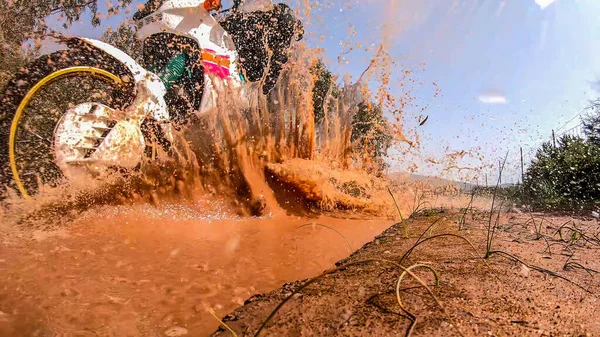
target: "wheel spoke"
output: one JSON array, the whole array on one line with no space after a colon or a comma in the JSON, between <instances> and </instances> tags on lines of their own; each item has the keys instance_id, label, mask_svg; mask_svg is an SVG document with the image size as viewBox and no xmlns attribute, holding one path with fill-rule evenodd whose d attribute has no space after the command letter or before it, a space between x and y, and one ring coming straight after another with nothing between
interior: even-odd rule
<instances>
[{"instance_id":1,"label":"wheel spoke","mask_svg":"<svg viewBox=\"0 0 600 337\"><path fill-rule=\"evenodd\" d=\"M43 137L35 132L32 131L25 128L24 131L30 134L43 141L48 143L49 145L53 145L52 144L51 140ZM17 141L20 142L26 142L24 141Z\"/></svg>"},{"instance_id":2,"label":"wheel spoke","mask_svg":"<svg viewBox=\"0 0 600 337\"><path fill-rule=\"evenodd\" d=\"M26 172L20 173L20 176L24 177L31 176L39 174L38 172L34 171L30 171Z\"/></svg>"}]
</instances>

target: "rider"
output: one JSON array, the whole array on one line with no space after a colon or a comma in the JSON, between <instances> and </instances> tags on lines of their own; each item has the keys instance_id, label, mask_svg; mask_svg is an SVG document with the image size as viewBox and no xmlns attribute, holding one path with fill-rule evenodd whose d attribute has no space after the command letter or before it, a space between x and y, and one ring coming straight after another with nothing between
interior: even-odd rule
<instances>
[{"instance_id":1,"label":"rider","mask_svg":"<svg viewBox=\"0 0 600 337\"><path fill-rule=\"evenodd\" d=\"M192 38L161 31L148 37L143 42L143 62L147 69L154 72L162 78L165 83L167 90L164 98L169 108L172 120L179 123L185 123L189 111L199 110L201 104L203 83L203 70L200 66L200 51L195 48L197 44ZM137 21L144 19L159 9L167 0L148 0L144 6L134 14L133 19ZM209 4L214 5L213 9L220 7L220 0L205 0Z\"/></svg>"},{"instance_id":2,"label":"rider","mask_svg":"<svg viewBox=\"0 0 600 337\"><path fill-rule=\"evenodd\" d=\"M246 78L253 82L261 80L270 61L269 71L265 78L263 91L266 95L275 85L283 64L287 62L287 48L291 45L294 34L301 38L302 24L295 18L291 9L285 4L272 5L271 0L233 0L234 4L229 14L219 23L231 35L240 57L240 62L246 73ZM168 105L183 109L172 109L174 120L185 121L186 107L198 110L201 104L203 81L203 70L200 66L200 51L193 47L198 44L189 37L163 32L147 37L143 43L143 57L145 65L148 69L155 72L165 80L168 90L165 99ZM149 0L142 9L134 14L133 19L137 21L143 19L159 9L168 0ZM206 9L220 8L222 0L205 0ZM269 59L268 50L272 51L272 55ZM181 96L182 90L186 97Z\"/></svg>"}]
</instances>

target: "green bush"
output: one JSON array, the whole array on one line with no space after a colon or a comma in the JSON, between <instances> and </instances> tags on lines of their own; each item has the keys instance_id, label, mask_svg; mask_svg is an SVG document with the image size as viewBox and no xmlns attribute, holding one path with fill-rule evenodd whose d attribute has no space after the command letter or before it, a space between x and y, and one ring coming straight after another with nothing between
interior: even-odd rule
<instances>
[{"instance_id":1,"label":"green bush","mask_svg":"<svg viewBox=\"0 0 600 337\"><path fill-rule=\"evenodd\" d=\"M524 192L527 199L533 206L558 209L564 208L579 209L594 207L600 198L600 145L585 138L570 136L566 135L559 139L556 148L549 142L544 144L537 152L534 160L525 175L524 184Z\"/></svg>"},{"instance_id":2,"label":"green bush","mask_svg":"<svg viewBox=\"0 0 600 337\"><path fill-rule=\"evenodd\" d=\"M497 199L502 199L510 201L517 204L526 204L527 202L524 197L523 192L523 185L518 184L518 185L501 186L497 188L495 186L491 187L486 187L480 186L474 187L471 191L475 196L491 198L495 193Z\"/></svg>"}]
</instances>

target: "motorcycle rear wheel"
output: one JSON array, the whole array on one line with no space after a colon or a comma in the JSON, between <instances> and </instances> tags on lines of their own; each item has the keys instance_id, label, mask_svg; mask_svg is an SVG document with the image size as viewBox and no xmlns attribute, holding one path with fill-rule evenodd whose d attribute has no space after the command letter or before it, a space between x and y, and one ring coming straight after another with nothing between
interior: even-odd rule
<instances>
[{"instance_id":1,"label":"motorcycle rear wheel","mask_svg":"<svg viewBox=\"0 0 600 337\"><path fill-rule=\"evenodd\" d=\"M84 103L98 103L113 109L124 108L134 97L133 76L125 66L108 54L82 46L42 56L15 75L2 92L0 106L0 177L4 191L0 190L0 194L6 194L7 188L15 189L25 199L37 194L42 185L56 186L64 177L55 160L55 136L57 125L66 111Z\"/></svg>"}]
</instances>

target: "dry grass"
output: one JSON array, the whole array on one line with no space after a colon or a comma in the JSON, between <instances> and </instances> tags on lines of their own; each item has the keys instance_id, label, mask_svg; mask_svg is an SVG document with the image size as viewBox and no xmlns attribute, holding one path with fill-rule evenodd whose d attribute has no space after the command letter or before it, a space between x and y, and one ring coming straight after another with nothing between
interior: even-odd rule
<instances>
[{"instance_id":1,"label":"dry grass","mask_svg":"<svg viewBox=\"0 0 600 337\"><path fill-rule=\"evenodd\" d=\"M428 242L432 242L445 238L454 238L469 244L476 258L481 259L490 271L487 277L501 282L488 262L493 256L499 256L523 266L528 270L532 270L566 282L587 293L592 293L589 288L557 272L528 262L512 253L501 250L495 248L494 241L499 231L503 229L503 219L508 215L503 210L503 200L498 200L494 195L492 204L483 227L485 240L484 245L487 251L483 255L479 253L475 245L465 236L449 232L432 235L434 228L439 221L446 218L442 216L432 221L409 248L398 259L366 258L351 262L343 263L335 268L326 271L320 275L303 283L286 296L271 312L253 335L258 336L267 326L279 310L297 294L324 277L358 265L376 262L391 265L402 271L395 284L396 303L410 323L404 335L409 336L414 332L417 321L417 316L407 309L400 296L402 279L408 274L417 281L420 287L426 289L429 296L443 313L458 335L463 335L456 323L429 286L411 271L416 268L429 270L433 274L436 286L439 286L439 276L434 266L427 262L407 262L413 254L416 248ZM547 244L562 244L566 250L575 245L600 246L599 233L591 234L572 221L556 226L546 218L529 214L530 218L523 223L524 228L532 227L535 234L534 240L545 239ZM600 272L568 258L563 267L563 271L583 270L592 278ZM466 215L468 210L475 212L473 206L474 198L473 194L465 211L459 213L458 221L461 226L460 230L464 229ZM400 207L396 207L402 220L398 225L404 229L405 239L411 239L408 231L409 219L403 217ZM553 235L547 235L544 231L544 223L553 231ZM390 189L392 200L396 203L394 196ZM454 244L457 250L461 249L459 245ZM374 295L368 301L379 295ZM406 267L403 263L410 263Z\"/></svg>"},{"instance_id":2,"label":"dry grass","mask_svg":"<svg viewBox=\"0 0 600 337\"><path fill-rule=\"evenodd\" d=\"M422 287L426 289L428 293L442 311L451 322L453 320L448 314L443 306L426 282L412 272L412 269L419 268L425 268L431 271L435 278L436 285L439 285L439 276L433 267L423 264L417 264L405 267L394 261L383 259L366 259L348 263L343 265L326 271L316 277L309 280L297 288L282 301L281 301L264 321L254 335L256 337L264 330L267 324L275 315L294 295L325 276L329 275L356 265L377 262L386 264L390 264L402 270L397 282L396 292L398 304L402 311L406 313L411 321L410 327L406 332L406 337L410 336L413 330L417 320L416 316L407 310L403 304L400 297L400 285L405 275L408 274L419 283ZM459 336L463 336L455 323L454 326Z\"/></svg>"}]
</instances>

